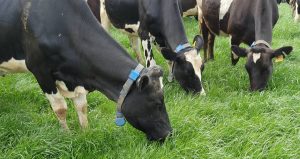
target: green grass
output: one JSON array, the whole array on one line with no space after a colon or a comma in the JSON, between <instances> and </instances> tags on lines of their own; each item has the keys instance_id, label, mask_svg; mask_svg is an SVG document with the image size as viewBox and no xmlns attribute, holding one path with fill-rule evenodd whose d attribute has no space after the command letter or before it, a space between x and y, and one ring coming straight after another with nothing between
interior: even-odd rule
<instances>
[{"instance_id":1,"label":"green grass","mask_svg":"<svg viewBox=\"0 0 300 159\"><path fill-rule=\"evenodd\" d=\"M162 145L148 142L142 133L134 129L128 124L123 128L116 127L114 123L115 111L115 104L96 91L88 96L89 106L89 116L90 128L84 132L80 128L76 113L69 100L68 121L71 132L67 133L61 131L57 120L40 88L31 74L8 75L4 78L0 78L0 158L117 158L246 158L300 158L300 24L296 24L292 21L290 8L286 5L280 5L281 16L274 32L273 48L278 48L285 45L291 45L295 48L293 54L282 63L278 63L274 65L275 70L268 89L263 92L252 93L248 92L249 81L244 66L245 60L241 60L236 67L231 66L229 40L228 38L216 38L216 61L207 63L203 78L207 96L203 97L188 95L181 89L177 83L168 83L165 77L165 100L174 132L174 136ZM184 18L185 24L190 42L198 31L198 26L194 18ZM114 29L111 34L131 53L128 38ZM157 61L167 73L167 66L162 57L156 52Z\"/></svg>"}]
</instances>

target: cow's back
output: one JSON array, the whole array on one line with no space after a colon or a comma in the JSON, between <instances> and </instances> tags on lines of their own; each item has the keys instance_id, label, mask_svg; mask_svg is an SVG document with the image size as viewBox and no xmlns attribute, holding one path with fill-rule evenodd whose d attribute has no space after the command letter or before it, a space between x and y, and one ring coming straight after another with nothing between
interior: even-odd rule
<instances>
[{"instance_id":1,"label":"cow's back","mask_svg":"<svg viewBox=\"0 0 300 159\"><path fill-rule=\"evenodd\" d=\"M248 43L253 43L251 42L257 39L263 39L271 43L272 34L272 30L276 23L279 17L277 4L275 0L251 0L253 1L245 0L234 0L231 5L229 14L224 16L224 20L228 24L226 29L223 30L229 34L246 33L240 36L244 38L243 40L249 39ZM255 35L255 37L251 38L249 37Z\"/></svg>"},{"instance_id":2,"label":"cow's back","mask_svg":"<svg viewBox=\"0 0 300 159\"><path fill-rule=\"evenodd\" d=\"M24 59L24 55L23 52L21 45L21 37L20 37L22 29L21 25L22 23L21 19L22 11L22 5L21 1L17 0L0 0L0 63L1 63L10 59L13 57L16 59Z\"/></svg>"}]
</instances>

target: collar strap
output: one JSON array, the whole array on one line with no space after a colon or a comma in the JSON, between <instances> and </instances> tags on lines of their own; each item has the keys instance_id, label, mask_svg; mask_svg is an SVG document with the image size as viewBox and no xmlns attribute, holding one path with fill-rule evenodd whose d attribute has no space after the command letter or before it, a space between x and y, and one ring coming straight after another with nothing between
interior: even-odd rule
<instances>
[{"instance_id":1,"label":"collar strap","mask_svg":"<svg viewBox=\"0 0 300 159\"><path fill-rule=\"evenodd\" d=\"M130 89L133 84L140 76L141 71L144 69L144 66L140 64L138 64L138 65L133 71L132 69L127 80L123 86L123 88L120 93L120 95L117 102L117 109L115 122L117 126L124 126L126 122L125 118L122 112L122 105Z\"/></svg>"},{"instance_id":2,"label":"collar strap","mask_svg":"<svg viewBox=\"0 0 300 159\"><path fill-rule=\"evenodd\" d=\"M258 41L254 41L251 45L251 49L252 48L259 44L263 44L269 48L271 49L271 45L267 42L263 40L256 40Z\"/></svg>"},{"instance_id":3,"label":"collar strap","mask_svg":"<svg viewBox=\"0 0 300 159\"><path fill-rule=\"evenodd\" d=\"M178 53L187 48L191 47L192 46L188 43L184 43L186 44L181 44L176 47L175 52L176 53Z\"/></svg>"}]
</instances>

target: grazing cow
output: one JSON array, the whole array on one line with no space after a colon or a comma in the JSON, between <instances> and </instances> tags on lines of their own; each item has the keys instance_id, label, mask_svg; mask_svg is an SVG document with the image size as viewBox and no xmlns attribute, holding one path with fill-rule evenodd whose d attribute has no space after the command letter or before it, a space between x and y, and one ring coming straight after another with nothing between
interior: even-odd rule
<instances>
[{"instance_id":1,"label":"grazing cow","mask_svg":"<svg viewBox=\"0 0 300 159\"><path fill-rule=\"evenodd\" d=\"M263 90L266 86L267 82L271 75L272 69L272 58L279 56L282 54L288 54L292 51L292 47L284 47L277 50L272 50L270 44L272 40L272 30L278 19L278 8L275 0L201 0L197 2L201 9L203 20L201 24L201 28L204 40L204 48L205 54L204 59L206 60L214 58L213 50L215 37L217 35L229 35L231 38L232 50L231 59L234 66L238 61L239 57L247 57L248 60L246 66L250 78L251 90ZM250 46L252 43L252 48L249 50L242 49L237 47L243 42Z\"/></svg>"},{"instance_id":2,"label":"grazing cow","mask_svg":"<svg viewBox=\"0 0 300 159\"><path fill-rule=\"evenodd\" d=\"M194 92L201 92L201 94L206 94L201 83L201 71L200 69L203 64L200 56L196 50L190 46L185 33L178 2L177 0L105 0L101 0L101 21L104 27L108 27L111 22L115 27L128 33L131 43L139 61L141 61L140 48L140 42L139 37L142 41L142 45L144 49L144 53L146 60L146 66L148 67L156 64L152 52L152 47L151 43L154 39L159 46L159 49L162 53L165 59L169 60L170 71L168 80L172 82L173 74L175 78L184 89L184 90ZM100 6L89 6L92 8ZM87 0L91 2L95 0Z\"/></svg>"},{"instance_id":3,"label":"grazing cow","mask_svg":"<svg viewBox=\"0 0 300 159\"><path fill-rule=\"evenodd\" d=\"M116 124L122 126L125 122L124 116L131 125L139 130L144 132L149 140L163 140L171 132L171 128L165 106L162 85L162 70L156 66L148 68L144 68L131 58L120 45L113 40L100 25L93 15L84 1L80 0L26 0L22 1L12 0L0 0L0 67L3 73L31 71L37 80L41 88L46 95L62 127L68 129L66 118L67 104L64 98L72 98L78 114L81 126L84 128L88 126L87 113L87 101L86 97L87 93L96 90L101 92L113 101L118 102Z\"/></svg>"}]
</instances>

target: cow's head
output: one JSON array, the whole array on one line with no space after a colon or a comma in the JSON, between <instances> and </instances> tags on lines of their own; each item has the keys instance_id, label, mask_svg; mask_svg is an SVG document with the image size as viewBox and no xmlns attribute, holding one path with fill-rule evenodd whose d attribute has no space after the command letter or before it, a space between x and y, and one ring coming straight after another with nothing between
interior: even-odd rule
<instances>
[{"instance_id":1,"label":"cow's head","mask_svg":"<svg viewBox=\"0 0 300 159\"><path fill-rule=\"evenodd\" d=\"M232 50L234 54L240 57L247 57L247 61L245 67L248 73L250 81L250 87L251 91L261 91L265 89L267 85L267 83L272 74L273 68L273 64L272 59L276 57L280 57L280 56L284 57L289 54L290 54L293 49L291 46L283 47L279 49L275 50L273 50L264 46L263 44L259 44L252 48L248 49L241 48L237 46L233 45Z\"/></svg>"},{"instance_id":2,"label":"cow's head","mask_svg":"<svg viewBox=\"0 0 300 159\"><path fill-rule=\"evenodd\" d=\"M175 78L184 89L184 90L188 92L190 91L196 93L200 92L201 94L205 94L205 92L202 85L202 72L204 69L204 64L200 56L199 52L203 45L203 40L200 36L196 36L195 41L194 43L196 48L194 48L190 47L185 49L180 52L176 53L173 51L169 49L163 48L161 51L165 59L175 62L173 64L173 74Z\"/></svg>"},{"instance_id":3,"label":"cow's head","mask_svg":"<svg viewBox=\"0 0 300 159\"><path fill-rule=\"evenodd\" d=\"M287 4L288 2L291 6L293 11L294 20L297 22L300 22L300 0L287 0Z\"/></svg>"},{"instance_id":4,"label":"cow's head","mask_svg":"<svg viewBox=\"0 0 300 159\"><path fill-rule=\"evenodd\" d=\"M147 68L142 71L140 78L136 81L136 85L134 85L131 91L127 96L123 104L122 108L122 112L127 120L132 126L145 133L149 140L162 141L171 133L171 127L165 105L164 100L162 77L163 75L162 69L157 66L152 66L154 67Z\"/></svg>"}]
</instances>

